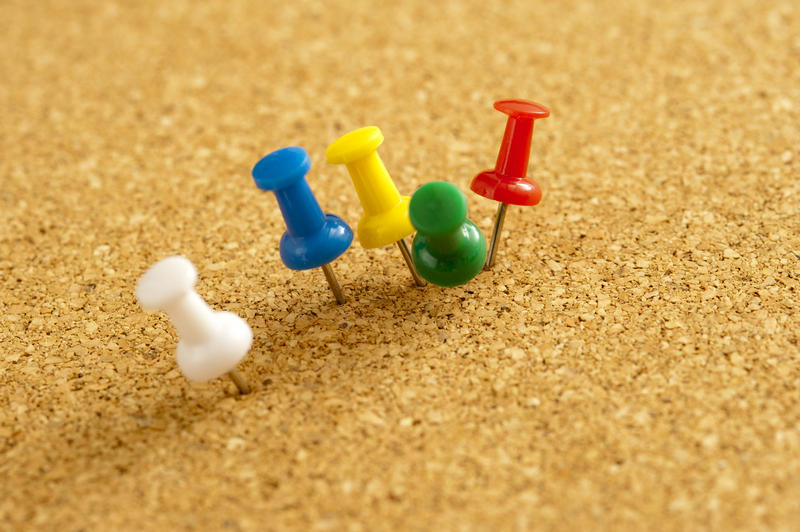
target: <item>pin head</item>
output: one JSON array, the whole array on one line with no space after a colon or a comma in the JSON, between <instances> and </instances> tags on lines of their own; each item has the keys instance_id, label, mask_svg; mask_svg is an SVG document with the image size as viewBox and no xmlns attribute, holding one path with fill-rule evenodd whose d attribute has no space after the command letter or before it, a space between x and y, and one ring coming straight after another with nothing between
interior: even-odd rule
<instances>
[{"instance_id":1,"label":"pin head","mask_svg":"<svg viewBox=\"0 0 800 532\"><path fill-rule=\"evenodd\" d=\"M189 260L181 256L173 256L164 259L151 266L139 280L136 287L136 297L146 310L163 310L168 314L179 336L176 352L177 362L184 376L193 381L205 381L216 378L234 369L249 350L253 338L251 329L244 320L229 312L214 312L193 289L197 279L197 270Z\"/></svg>"},{"instance_id":2,"label":"pin head","mask_svg":"<svg viewBox=\"0 0 800 532\"><path fill-rule=\"evenodd\" d=\"M310 168L310 159L306 151L299 147L287 147L275 151L262 158L254 167L252 171L253 179L259 188L274 192L287 227L280 241L280 256L285 265L291 269L302 270L319 267L329 263L346 251L353 240L353 233L350 227L341 219L335 215L323 213L305 177Z\"/></svg>"},{"instance_id":3,"label":"pin head","mask_svg":"<svg viewBox=\"0 0 800 532\"><path fill-rule=\"evenodd\" d=\"M184 376L191 381L203 382L218 378L235 369L248 352L251 346L253 338L252 330L244 320L233 313L217 311L213 313L216 333L211 336L208 341L198 344L192 344L180 339L176 348L176 360Z\"/></svg>"},{"instance_id":4,"label":"pin head","mask_svg":"<svg viewBox=\"0 0 800 532\"><path fill-rule=\"evenodd\" d=\"M495 168L482 172L475 177L471 185L472 190L483 197L508 204L528 206L536 205L540 202L542 193L537 183L527 177L527 172L535 120L549 116L550 112L545 106L532 101L517 99L495 101L494 108L508 115L507 123Z\"/></svg>"},{"instance_id":5,"label":"pin head","mask_svg":"<svg viewBox=\"0 0 800 532\"><path fill-rule=\"evenodd\" d=\"M346 164L356 161L376 151L384 139L383 135L379 128L374 126L367 126L352 131L344 135L329 145L326 151L326 155L327 159L330 164Z\"/></svg>"},{"instance_id":6,"label":"pin head","mask_svg":"<svg viewBox=\"0 0 800 532\"><path fill-rule=\"evenodd\" d=\"M528 206L535 206L541 201L542 191L538 184L532 180L525 178L510 179L498 173L494 170L487 170L477 175L470 186L472 191L482 196L499 202L513 205Z\"/></svg>"},{"instance_id":7,"label":"pin head","mask_svg":"<svg viewBox=\"0 0 800 532\"><path fill-rule=\"evenodd\" d=\"M531 101L519 99L508 99L494 102L494 108L503 113L515 118L527 118L536 119L548 117L550 113L549 109L542 105Z\"/></svg>"},{"instance_id":8,"label":"pin head","mask_svg":"<svg viewBox=\"0 0 800 532\"><path fill-rule=\"evenodd\" d=\"M328 162L334 164L345 164L355 187L364 212L357 229L359 240L364 248L381 247L392 244L413 233L414 230L408 218L408 207L409 197L400 195L388 172L376 150L384 138L379 128L370 126L352 131L344 135L330 145L326 151Z\"/></svg>"},{"instance_id":9,"label":"pin head","mask_svg":"<svg viewBox=\"0 0 800 532\"><path fill-rule=\"evenodd\" d=\"M467 212L466 198L456 187L449 183L440 181L428 183L417 190L411 201L409 209L409 215L412 225L419 231L426 234L437 235L446 234L458 228L466 218Z\"/></svg>"},{"instance_id":10,"label":"pin head","mask_svg":"<svg viewBox=\"0 0 800 532\"><path fill-rule=\"evenodd\" d=\"M164 259L151 266L139 280L136 287L136 296L142 307L150 311L162 309L172 301L182 297L195 286L198 278L197 270L189 260L182 256L173 256Z\"/></svg>"},{"instance_id":11,"label":"pin head","mask_svg":"<svg viewBox=\"0 0 800 532\"><path fill-rule=\"evenodd\" d=\"M275 151L262 158L252 169L252 176L257 186L263 190L273 191L283 189L288 187L304 177L311 167L311 161L306 151L300 147L287 147Z\"/></svg>"},{"instance_id":12,"label":"pin head","mask_svg":"<svg viewBox=\"0 0 800 532\"><path fill-rule=\"evenodd\" d=\"M333 261L345 252L352 242L354 235L349 225L340 218L332 214L324 214L324 224L318 232L304 237L295 237L286 232L282 237L280 243L280 255L282 260L287 267L294 270L305 270L323 266Z\"/></svg>"},{"instance_id":13,"label":"pin head","mask_svg":"<svg viewBox=\"0 0 800 532\"><path fill-rule=\"evenodd\" d=\"M412 256L415 267L420 276L433 284L441 286L456 286L466 283L481 271L485 262L487 248L485 238L476 225L466 218L467 211L466 198L454 185L444 182L431 182L418 189L411 200L409 210L411 222L418 231L413 243Z\"/></svg>"}]
</instances>

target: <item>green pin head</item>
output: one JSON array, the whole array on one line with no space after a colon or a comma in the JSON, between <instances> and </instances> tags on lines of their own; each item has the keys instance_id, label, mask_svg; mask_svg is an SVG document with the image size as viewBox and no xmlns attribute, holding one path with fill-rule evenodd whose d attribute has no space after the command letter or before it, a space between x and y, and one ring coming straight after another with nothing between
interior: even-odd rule
<instances>
[{"instance_id":1,"label":"green pin head","mask_svg":"<svg viewBox=\"0 0 800 532\"><path fill-rule=\"evenodd\" d=\"M480 230L467 217L467 205L465 196L452 184L440 181L429 183L423 186L413 195L409 207L409 216L412 224L418 231L413 243L412 256L417 272L430 283L442 286L456 286L466 283L481 271L486 259L486 241Z\"/></svg>"}]
</instances>

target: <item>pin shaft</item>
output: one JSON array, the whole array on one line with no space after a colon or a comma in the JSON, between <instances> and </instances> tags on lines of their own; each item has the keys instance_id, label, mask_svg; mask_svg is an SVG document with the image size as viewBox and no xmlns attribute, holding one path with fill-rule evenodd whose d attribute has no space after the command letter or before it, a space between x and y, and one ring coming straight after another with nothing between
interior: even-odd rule
<instances>
[{"instance_id":1,"label":"pin shaft","mask_svg":"<svg viewBox=\"0 0 800 532\"><path fill-rule=\"evenodd\" d=\"M249 385L236 368L227 373L230 378L236 386L241 394L249 394L251 390Z\"/></svg>"},{"instance_id":2,"label":"pin shaft","mask_svg":"<svg viewBox=\"0 0 800 532\"><path fill-rule=\"evenodd\" d=\"M507 204L501 202L499 204L495 219L495 222L490 244L489 252L487 258L484 269L488 270L492 268L494 264L498 245L503 226L504 221L507 208Z\"/></svg>"},{"instance_id":3,"label":"pin shaft","mask_svg":"<svg viewBox=\"0 0 800 532\"><path fill-rule=\"evenodd\" d=\"M421 287L426 285L426 281L421 278L415 268L411 254L404 238L397 241L397 244L405 261L410 272L417 286Z\"/></svg>"},{"instance_id":4,"label":"pin shaft","mask_svg":"<svg viewBox=\"0 0 800 532\"><path fill-rule=\"evenodd\" d=\"M326 264L321 267L325 275L327 281L331 289L338 304L345 304L345 297L342 289L330 264Z\"/></svg>"}]
</instances>

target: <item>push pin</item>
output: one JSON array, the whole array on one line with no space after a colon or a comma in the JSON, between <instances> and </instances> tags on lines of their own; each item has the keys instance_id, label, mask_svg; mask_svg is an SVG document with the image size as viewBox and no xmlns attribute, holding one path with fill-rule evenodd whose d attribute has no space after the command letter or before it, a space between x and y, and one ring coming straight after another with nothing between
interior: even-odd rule
<instances>
[{"instance_id":1,"label":"push pin","mask_svg":"<svg viewBox=\"0 0 800 532\"><path fill-rule=\"evenodd\" d=\"M358 129L346 134L331 144L326 151L328 162L332 164L345 164L348 170L365 213L359 222L357 231L359 240L364 248L377 248L397 243L409 270L417 286L425 286L424 282L415 269L405 238L415 232L408 215L409 197L400 195L376 150L384 138L379 128L372 126Z\"/></svg>"},{"instance_id":2,"label":"push pin","mask_svg":"<svg viewBox=\"0 0 800 532\"><path fill-rule=\"evenodd\" d=\"M305 177L311 166L310 158L305 150L299 147L287 147L275 151L262 158L253 168L252 175L256 184L260 189L274 192L287 227L280 241L280 255L284 265L293 270L304 270L321 267L337 302L342 305L345 301L344 294L330 263L345 252L353 241L353 232L342 219L332 214L323 213L307 182Z\"/></svg>"},{"instance_id":3,"label":"push pin","mask_svg":"<svg viewBox=\"0 0 800 532\"><path fill-rule=\"evenodd\" d=\"M526 177L535 119L549 117L549 110L540 104L524 100L512 99L494 102L494 108L509 116L494 170L488 170L480 173L473 180L471 186L472 191L486 198L500 202L497 212L485 268L489 269L493 266L506 211L508 205L533 206L540 202L542 193L538 184Z\"/></svg>"},{"instance_id":4,"label":"push pin","mask_svg":"<svg viewBox=\"0 0 800 532\"><path fill-rule=\"evenodd\" d=\"M453 184L439 181L426 184L417 190L411 199L409 213L412 224L418 231L413 242L413 259L418 272L426 280L436 285L449 287L463 284L475 277L483 268L487 252L485 237L473 222L467 219L467 205L466 198Z\"/></svg>"},{"instance_id":5,"label":"push pin","mask_svg":"<svg viewBox=\"0 0 800 532\"><path fill-rule=\"evenodd\" d=\"M177 362L184 376L189 380L202 382L218 378L227 373L242 395L249 393L251 388L235 368L250 349L253 337L251 329L243 319L232 313L212 310L194 289L197 279L197 271L189 260L181 256L173 256L157 262L139 279L136 288L137 299L145 310L160 310L167 313L179 336L176 353Z\"/></svg>"}]
</instances>

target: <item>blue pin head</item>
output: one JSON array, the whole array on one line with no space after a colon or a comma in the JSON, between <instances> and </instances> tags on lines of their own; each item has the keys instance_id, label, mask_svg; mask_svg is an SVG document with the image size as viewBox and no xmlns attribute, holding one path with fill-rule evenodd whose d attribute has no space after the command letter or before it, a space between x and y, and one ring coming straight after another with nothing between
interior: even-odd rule
<instances>
[{"instance_id":1,"label":"blue pin head","mask_svg":"<svg viewBox=\"0 0 800 532\"><path fill-rule=\"evenodd\" d=\"M306 180L305 176L311 165L310 159L306 151L299 147L287 147L275 151L262 158L253 168L252 176L259 189L272 191L275 195L288 229L281 238L280 253L284 264L291 269L298 270L309 269L325 265L337 258L349 247L353 239L353 232L345 222L335 215L323 213Z\"/></svg>"},{"instance_id":2,"label":"blue pin head","mask_svg":"<svg viewBox=\"0 0 800 532\"><path fill-rule=\"evenodd\" d=\"M286 147L272 152L261 159L253 168L252 175L258 188L269 191L275 191L289 187L305 177L311 166L311 162L307 152L302 147Z\"/></svg>"}]
</instances>

